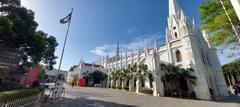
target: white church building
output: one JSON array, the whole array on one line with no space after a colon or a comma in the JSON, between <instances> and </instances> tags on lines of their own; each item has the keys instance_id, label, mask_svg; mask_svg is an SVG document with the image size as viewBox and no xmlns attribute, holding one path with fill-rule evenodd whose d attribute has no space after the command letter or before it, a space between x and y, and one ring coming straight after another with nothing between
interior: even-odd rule
<instances>
[{"instance_id":1,"label":"white church building","mask_svg":"<svg viewBox=\"0 0 240 107\"><path fill-rule=\"evenodd\" d=\"M129 64L132 65L136 63L140 63L144 58L145 62L153 76L153 92L154 96L164 96L164 86L161 80L163 73L160 69L160 63L169 63L186 68L191 68L195 71L193 73L197 78L196 85L191 86L193 91L196 93L196 97L199 99L211 100L211 96L209 90L209 88L213 89L215 96L228 96L227 88L218 58L214 48L213 49L207 39L208 35L203 31L196 27L194 21L190 21L181 8L179 7L178 0L169 0L169 16L167 20L168 21L168 25L166 29L166 44L159 46L155 45L154 48L145 48L143 52L133 53L130 55L126 54L125 56L120 56L120 51L119 46L117 47L116 56L111 58L107 56L101 63L108 74L112 72L117 69L122 69L127 68Z\"/></svg>"}]
</instances>

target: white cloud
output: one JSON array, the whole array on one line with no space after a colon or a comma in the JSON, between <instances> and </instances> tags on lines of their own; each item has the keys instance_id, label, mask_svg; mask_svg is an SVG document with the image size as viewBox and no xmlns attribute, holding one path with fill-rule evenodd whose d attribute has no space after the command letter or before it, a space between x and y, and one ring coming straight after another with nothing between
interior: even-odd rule
<instances>
[{"instance_id":1,"label":"white cloud","mask_svg":"<svg viewBox=\"0 0 240 107\"><path fill-rule=\"evenodd\" d=\"M128 29L125 33L130 34L138 32L138 29L136 27Z\"/></svg>"},{"instance_id":2,"label":"white cloud","mask_svg":"<svg viewBox=\"0 0 240 107\"><path fill-rule=\"evenodd\" d=\"M108 45L104 44L104 45L96 47L95 49L90 51L91 52L99 56L103 56L110 55L112 56L114 54L113 50L114 52L114 47L116 46L112 45Z\"/></svg>"},{"instance_id":3,"label":"white cloud","mask_svg":"<svg viewBox=\"0 0 240 107\"><path fill-rule=\"evenodd\" d=\"M129 55L132 51L133 49L134 53L140 50L141 51L148 45L149 49L150 48L154 46L154 42L155 38L157 40L157 44L162 44L163 41L164 43L164 36L159 32L156 33L140 35L137 39L136 37L133 41L133 42L128 43L124 44L120 42L120 52L122 52L124 56L126 51L127 51ZM92 50L90 51L96 55L101 56L107 56L105 55L114 56L116 53L116 44L104 44L104 45L96 47L94 50Z\"/></svg>"}]
</instances>

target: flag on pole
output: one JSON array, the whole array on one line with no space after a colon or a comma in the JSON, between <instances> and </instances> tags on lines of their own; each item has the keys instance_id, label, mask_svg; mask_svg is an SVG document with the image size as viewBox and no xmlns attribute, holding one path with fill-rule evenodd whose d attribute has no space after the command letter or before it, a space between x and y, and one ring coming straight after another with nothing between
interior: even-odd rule
<instances>
[{"instance_id":1,"label":"flag on pole","mask_svg":"<svg viewBox=\"0 0 240 107\"><path fill-rule=\"evenodd\" d=\"M60 23L63 24L67 23L71 20L72 12L70 13L64 18L60 20Z\"/></svg>"}]
</instances>

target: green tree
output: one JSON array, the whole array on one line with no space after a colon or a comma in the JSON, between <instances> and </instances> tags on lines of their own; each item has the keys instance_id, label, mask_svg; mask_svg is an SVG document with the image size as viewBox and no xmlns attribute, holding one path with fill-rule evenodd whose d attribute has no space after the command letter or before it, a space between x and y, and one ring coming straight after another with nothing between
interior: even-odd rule
<instances>
[{"instance_id":1,"label":"green tree","mask_svg":"<svg viewBox=\"0 0 240 107\"><path fill-rule=\"evenodd\" d=\"M74 74L76 75L72 75L72 79L73 77L72 81L72 85L76 86L77 84L77 82L79 78L79 74Z\"/></svg>"},{"instance_id":2,"label":"green tree","mask_svg":"<svg viewBox=\"0 0 240 107\"><path fill-rule=\"evenodd\" d=\"M20 6L21 4L20 0L1 0L0 4L1 6L2 7L7 5Z\"/></svg>"},{"instance_id":3,"label":"green tree","mask_svg":"<svg viewBox=\"0 0 240 107\"><path fill-rule=\"evenodd\" d=\"M95 71L91 73L89 73L89 79L92 80L94 86L94 84L99 84L103 82L103 81L107 79L107 74L100 71Z\"/></svg>"},{"instance_id":4,"label":"green tree","mask_svg":"<svg viewBox=\"0 0 240 107\"><path fill-rule=\"evenodd\" d=\"M74 65L70 67L69 71L73 71L74 69L75 68L79 66L76 65Z\"/></svg>"},{"instance_id":5,"label":"green tree","mask_svg":"<svg viewBox=\"0 0 240 107\"><path fill-rule=\"evenodd\" d=\"M171 64L160 64L160 66L161 70L165 72L165 74L162 78L162 79L164 82L167 89L167 91L170 87L171 95L173 95L172 93L172 89L175 88L176 88L180 95L180 97L182 97L181 92L184 91L188 91L188 88L187 83L189 83L193 85L195 85L197 79L198 78L191 73L194 71L194 70L190 68L185 69L183 68L178 67L180 66L175 66ZM167 86L168 82L170 82L171 86Z\"/></svg>"},{"instance_id":6,"label":"green tree","mask_svg":"<svg viewBox=\"0 0 240 107\"><path fill-rule=\"evenodd\" d=\"M50 36L42 31L36 31L37 26L38 26L37 22L34 21L34 12L25 8L21 6L21 4L20 0L1 0L0 3L0 10L1 14L0 21L0 45L2 45L6 47L14 48L22 50L24 55L23 56L21 63L22 70L37 64L42 61L43 61L50 70L52 69L54 64L56 63L55 59L57 58L54 54L56 48L58 44L55 38L56 37Z\"/></svg>"},{"instance_id":7,"label":"green tree","mask_svg":"<svg viewBox=\"0 0 240 107\"><path fill-rule=\"evenodd\" d=\"M38 77L40 82L42 82L46 80L48 76L46 71L41 64L40 66L39 64L40 68L40 72Z\"/></svg>"},{"instance_id":8,"label":"green tree","mask_svg":"<svg viewBox=\"0 0 240 107\"><path fill-rule=\"evenodd\" d=\"M120 73L121 77L122 85L122 89L126 89L129 87L126 87L127 83L128 80L129 82L130 77L129 72L130 74L130 70L128 69L121 69L121 75Z\"/></svg>"},{"instance_id":9,"label":"green tree","mask_svg":"<svg viewBox=\"0 0 240 107\"><path fill-rule=\"evenodd\" d=\"M111 87L114 88L116 84L115 84L118 77L118 75L115 70L110 73L110 77L112 82L111 83Z\"/></svg>"},{"instance_id":10,"label":"green tree","mask_svg":"<svg viewBox=\"0 0 240 107\"><path fill-rule=\"evenodd\" d=\"M199 13L201 21L202 27L207 33L211 35L209 38L209 40L213 46L229 46L231 47L227 48L222 49L238 50L239 48L238 40L236 35L235 34L230 22L227 17L222 6L219 1L220 0L205 0L204 2L200 4L199 9L200 9L200 13ZM236 14L230 2L230 0L223 0L223 3L233 23L236 28L238 33L240 33L240 23ZM237 53L231 53L230 52L229 57L232 57L240 54L239 52ZM233 44L235 45L230 45Z\"/></svg>"},{"instance_id":11,"label":"green tree","mask_svg":"<svg viewBox=\"0 0 240 107\"><path fill-rule=\"evenodd\" d=\"M228 84L229 85L233 85L237 83L239 80L240 82L240 60L238 60L240 59L236 60L227 64L223 65L222 67L223 73Z\"/></svg>"},{"instance_id":12,"label":"green tree","mask_svg":"<svg viewBox=\"0 0 240 107\"><path fill-rule=\"evenodd\" d=\"M121 74L121 70L114 70L113 73L112 71L110 75L113 82L112 85L112 87L115 87L115 84L117 88L120 88L119 84L120 86L120 80L122 76Z\"/></svg>"},{"instance_id":13,"label":"green tree","mask_svg":"<svg viewBox=\"0 0 240 107\"><path fill-rule=\"evenodd\" d=\"M58 45L58 44L55 37L51 36L49 36L45 39L47 39L46 42L47 40L45 47L46 45L46 49L44 53L43 60L45 64L46 64L48 69L52 70L53 69L53 65L57 64L56 63L56 58L57 58L54 53L55 53L56 49L56 48Z\"/></svg>"},{"instance_id":14,"label":"green tree","mask_svg":"<svg viewBox=\"0 0 240 107\"><path fill-rule=\"evenodd\" d=\"M138 78L142 80L144 80L149 76L148 67L146 64L141 63L138 65L138 69L135 76L137 77L135 78Z\"/></svg>"}]
</instances>

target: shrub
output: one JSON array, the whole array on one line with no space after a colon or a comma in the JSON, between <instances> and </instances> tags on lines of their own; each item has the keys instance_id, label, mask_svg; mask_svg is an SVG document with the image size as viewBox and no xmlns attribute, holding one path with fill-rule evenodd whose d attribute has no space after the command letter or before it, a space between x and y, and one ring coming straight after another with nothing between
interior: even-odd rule
<instances>
[{"instance_id":1,"label":"shrub","mask_svg":"<svg viewBox=\"0 0 240 107\"><path fill-rule=\"evenodd\" d=\"M194 99L197 99L195 92L190 92L190 97Z\"/></svg>"},{"instance_id":2,"label":"shrub","mask_svg":"<svg viewBox=\"0 0 240 107\"><path fill-rule=\"evenodd\" d=\"M40 88L35 88L31 89L21 89L17 90L5 91L0 93L0 102L5 103L8 101L14 100L22 98L25 98L37 95L42 91Z\"/></svg>"},{"instance_id":3,"label":"shrub","mask_svg":"<svg viewBox=\"0 0 240 107\"><path fill-rule=\"evenodd\" d=\"M117 89L121 89L121 87L117 87Z\"/></svg>"},{"instance_id":4,"label":"shrub","mask_svg":"<svg viewBox=\"0 0 240 107\"><path fill-rule=\"evenodd\" d=\"M139 92L142 93L149 94L153 94L153 93L152 89L151 89L144 87L140 89Z\"/></svg>"},{"instance_id":5,"label":"shrub","mask_svg":"<svg viewBox=\"0 0 240 107\"><path fill-rule=\"evenodd\" d=\"M135 92L136 90L136 88L134 88L129 91Z\"/></svg>"},{"instance_id":6,"label":"shrub","mask_svg":"<svg viewBox=\"0 0 240 107\"><path fill-rule=\"evenodd\" d=\"M126 90L129 90L129 87L125 87L122 89Z\"/></svg>"}]
</instances>

